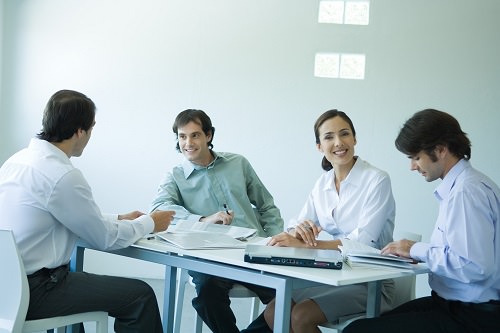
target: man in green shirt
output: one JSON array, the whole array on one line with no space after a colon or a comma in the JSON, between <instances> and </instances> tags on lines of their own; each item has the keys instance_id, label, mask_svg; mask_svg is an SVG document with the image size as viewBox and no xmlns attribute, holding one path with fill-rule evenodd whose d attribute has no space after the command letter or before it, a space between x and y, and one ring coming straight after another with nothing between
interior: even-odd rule
<instances>
[{"instance_id":1,"label":"man in green shirt","mask_svg":"<svg viewBox=\"0 0 500 333\"><path fill-rule=\"evenodd\" d=\"M168 173L160 185L157 197L152 203L151 210L172 210L176 212L173 224L180 220L198 221L202 223L219 223L256 229L259 236L266 237L275 235L283 231L283 221L271 195L263 184L246 158L238 154L214 152L212 142L215 130L208 115L200 110L189 109L182 112L176 117L173 127L173 131L177 137L176 149L184 155L185 160ZM236 319L231 309L228 293L235 281L194 272L190 272L196 287L197 294L192 303L197 312L211 330L217 333L234 333L239 331L236 325ZM241 283L257 294L264 304L274 298L274 290L250 284Z\"/></svg>"}]
</instances>

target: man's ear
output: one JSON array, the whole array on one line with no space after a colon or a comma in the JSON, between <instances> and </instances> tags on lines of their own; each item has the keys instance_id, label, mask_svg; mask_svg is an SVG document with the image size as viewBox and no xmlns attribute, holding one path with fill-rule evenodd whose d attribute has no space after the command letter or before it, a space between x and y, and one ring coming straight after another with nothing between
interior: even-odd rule
<instances>
[{"instance_id":1,"label":"man's ear","mask_svg":"<svg viewBox=\"0 0 500 333\"><path fill-rule=\"evenodd\" d=\"M447 155L449 151L447 146L445 145L437 145L434 149L436 156L443 157Z\"/></svg>"},{"instance_id":2,"label":"man's ear","mask_svg":"<svg viewBox=\"0 0 500 333\"><path fill-rule=\"evenodd\" d=\"M82 128L78 128L80 129L77 129L75 133L77 137L81 137L79 136L83 135L84 130Z\"/></svg>"}]
</instances>

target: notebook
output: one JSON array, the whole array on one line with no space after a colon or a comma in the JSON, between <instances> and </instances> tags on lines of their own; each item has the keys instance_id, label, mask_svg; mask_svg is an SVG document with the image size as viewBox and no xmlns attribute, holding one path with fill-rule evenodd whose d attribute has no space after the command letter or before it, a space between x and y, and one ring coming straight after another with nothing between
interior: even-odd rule
<instances>
[{"instance_id":1,"label":"notebook","mask_svg":"<svg viewBox=\"0 0 500 333\"><path fill-rule=\"evenodd\" d=\"M381 254L380 250L353 240L343 239L342 242L343 245L339 247L344 255L345 261L350 267L361 267L369 265L388 266L402 268L412 268L414 263L416 263L413 259L387 254Z\"/></svg>"},{"instance_id":2,"label":"notebook","mask_svg":"<svg viewBox=\"0 0 500 333\"><path fill-rule=\"evenodd\" d=\"M291 266L337 269L341 269L343 264L343 258L340 252L336 250L330 250L288 247L282 247L252 244L247 244L245 250L244 261L252 263L282 265Z\"/></svg>"},{"instance_id":3,"label":"notebook","mask_svg":"<svg viewBox=\"0 0 500 333\"><path fill-rule=\"evenodd\" d=\"M346 262L349 266L354 267L362 267L368 265L372 265L387 266L401 268L412 269L416 263L413 259L391 255L385 255L373 253L351 253L346 255Z\"/></svg>"}]
</instances>

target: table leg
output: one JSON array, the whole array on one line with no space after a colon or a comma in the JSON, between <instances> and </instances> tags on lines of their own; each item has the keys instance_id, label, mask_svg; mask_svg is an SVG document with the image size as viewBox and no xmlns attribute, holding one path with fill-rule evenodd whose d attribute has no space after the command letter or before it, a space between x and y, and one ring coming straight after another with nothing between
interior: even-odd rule
<instances>
[{"instance_id":1,"label":"table leg","mask_svg":"<svg viewBox=\"0 0 500 333\"><path fill-rule=\"evenodd\" d=\"M84 247L76 246L72 254L70 261L70 271L77 272L81 272L83 271L84 259L84 255L85 249ZM67 333L79 333L83 331L83 324L75 324L70 326L66 329Z\"/></svg>"},{"instance_id":2,"label":"table leg","mask_svg":"<svg viewBox=\"0 0 500 333\"><path fill-rule=\"evenodd\" d=\"M74 250L70 259L70 271L76 272L80 272L83 271L84 253L85 249L86 248L77 246Z\"/></svg>"},{"instance_id":3,"label":"table leg","mask_svg":"<svg viewBox=\"0 0 500 333\"><path fill-rule=\"evenodd\" d=\"M377 317L380 315L381 293L381 287L382 283L379 279L379 281L374 281L368 282L368 291L367 300L366 317L368 318Z\"/></svg>"},{"instance_id":4,"label":"table leg","mask_svg":"<svg viewBox=\"0 0 500 333\"><path fill-rule=\"evenodd\" d=\"M292 283L288 279L284 279L276 289L275 308L275 313L274 326L273 331L277 333L280 332L289 332L290 324L291 301L292 287Z\"/></svg>"},{"instance_id":5,"label":"table leg","mask_svg":"<svg viewBox=\"0 0 500 333\"><path fill-rule=\"evenodd\" d=\"M176 293L177 283L177 267L166 265L165 268L164 296L163 304L163 332L173 332L174 324L175 297Z\"/></svg>"}]
</instances>

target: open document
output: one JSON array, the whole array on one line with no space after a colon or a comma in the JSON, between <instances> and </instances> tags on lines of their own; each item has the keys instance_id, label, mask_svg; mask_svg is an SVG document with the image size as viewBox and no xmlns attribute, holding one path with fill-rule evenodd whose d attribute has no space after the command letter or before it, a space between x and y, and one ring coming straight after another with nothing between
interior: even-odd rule
<instances>
[{"instance_id":1,"label":"open document","mask_svg":"<svg viewBox=\"0 0 500 333\"><path fill-rule=\"evenodd\" d=\"M246 242L238 240L227 235L207 232L192 232L176 233L163 232L155 234L158 238L182 249L210 249L233 248L245 248Z\"/></svg>"},{"instance_id":2,"label":"open document","mask_svg":"<svg viewBox=\"0 0 500 333\"><path fill-rule=\"evenodd\" d=\"M387 255L381 254L380 250L352 240L342 239L342 246L339 246L344 257L344 261L351 267L363 267L376 265L379 266L386 266L409 269L413 269L416 262L412 259L389 254Z\"/></svg>"},{"instance_id":3,"label":"open document","mask_svg":"<svg viewBox=\"0 0 500 333\"><path fill-rule=\"evenodd\" d=\"M179 220L176 225L169 226L168 232L174 233L187 232L208 232L227 235L233 238L242 240L250 238L257 234L255 229L228 225L198 222L183 220Z\"/></svg>"},{"instance_id":4,"label":"open document","mask_svg":"<svg viewBox=\"0 0 500 333\"><path fill-rule=\"evenodd\" d=\"M245 248L246 241L256 235L256 230L248 228L226 225L215 224L181 220L176 225L172 225L167 231L155 234L160 239L168 242L178 247L185 249L200 249L235 248Z\"/></svg>"}]
</instances>

